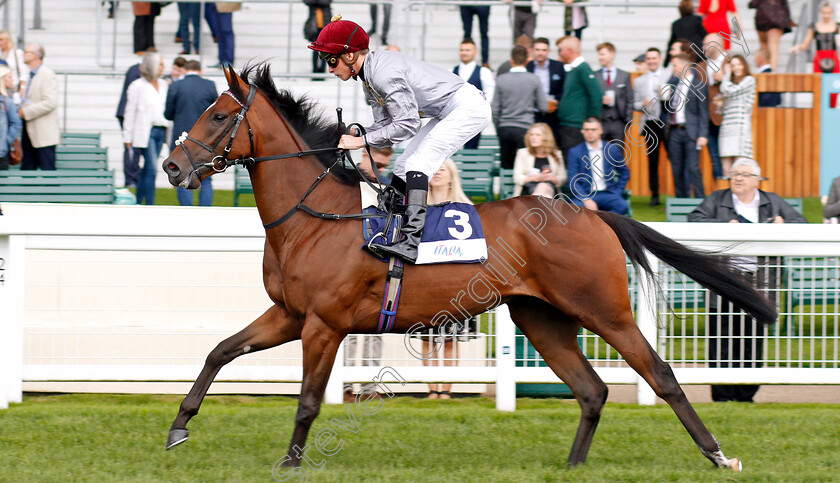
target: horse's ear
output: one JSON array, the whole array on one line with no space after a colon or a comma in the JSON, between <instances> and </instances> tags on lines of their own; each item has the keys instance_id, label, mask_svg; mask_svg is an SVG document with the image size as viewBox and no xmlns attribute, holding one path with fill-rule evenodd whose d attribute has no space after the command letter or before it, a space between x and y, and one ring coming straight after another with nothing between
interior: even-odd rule
<instances>
[{"instance_id":1,"label":"horse's ear","mask_svg":"<svg viewBox=\"0 0 840 483\"><path fill-rule=\"evenodd\" d=\"M223 71L226 79L228 83L229 87L233 87L239 84L239 78L234 69L232 65L223 66Z\"/></svg>"}]
</instances>

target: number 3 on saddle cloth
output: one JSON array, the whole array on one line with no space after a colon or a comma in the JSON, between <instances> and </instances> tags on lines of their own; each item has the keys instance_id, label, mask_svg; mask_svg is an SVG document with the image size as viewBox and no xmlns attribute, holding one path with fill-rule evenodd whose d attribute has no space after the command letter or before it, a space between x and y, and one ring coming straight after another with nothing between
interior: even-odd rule
<instances>
[{"instance_id":1,"label":"number 3 on saddle cloth","mask_svg":"<svg viewBox=\"0 0 840 483\"><path fill-rule=\"evenodd\" d=\"M480 219L474 206L464 203L449 202L442 204L428 206L425 224L418 250L418 256L415 264L462 263L471 263L483 261L487 256L487 248ZM363 226L363 236L366 245L372 238L386 236L389 243L393 243L393 227L385 227L388 218L365 218ZM366 213L383 213L377 208L369 207L362 211ZM374 256L385 263L386 258Z\"/></svg>"},{"instance_id":2,"label":"number 3 on saddle cloth","mask_svg":"<svg viewBox=\"0 0 840 483\"><path fill-rule=\"evenodd\" d=\"M465 203L443 203L445 204L428 206L425 226L418 249L416 264L459 263L481 262L487 258L487 248L480 219L477 212L473 206ZM403 261L396 257L389 259L371 255L384 262L389 261L389 268L382 307L377 328L377 334L392 330L397 311L403 273ZM385 237L390 244L399 233L395 226L385 226L392 220L402 220L401 216L382 218L364 218L363 223L363 237L367 245L374 237ZM363 213L384 213L379 209L369 205Z\"/></svg>"}]
</instances>

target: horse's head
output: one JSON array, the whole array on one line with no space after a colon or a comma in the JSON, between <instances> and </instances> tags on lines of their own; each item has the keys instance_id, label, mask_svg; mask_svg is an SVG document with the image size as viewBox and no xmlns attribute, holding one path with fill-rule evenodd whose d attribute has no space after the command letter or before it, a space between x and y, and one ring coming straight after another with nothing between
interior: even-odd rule
<instances>
[{"instance_id":1,"label":"horse's head","mask_svg":"<svg viewBox=\"0 0 840 483\"><path fill-rule=\"evenodd\" d=\"M225 68L224 72L230 89L222 93L212 105L208 107L189 132L181 134L177 142L177 146L163 163L163 169L172 185L193 189L199 188L202 180L227 168L235 159L253 157L253 137L248 135L252 125L246 116L257 93L257 88L250 85L236 74L232 68ZM236 93L246 92L246 99L238 98Z\"/></svg>"}]
</instances>

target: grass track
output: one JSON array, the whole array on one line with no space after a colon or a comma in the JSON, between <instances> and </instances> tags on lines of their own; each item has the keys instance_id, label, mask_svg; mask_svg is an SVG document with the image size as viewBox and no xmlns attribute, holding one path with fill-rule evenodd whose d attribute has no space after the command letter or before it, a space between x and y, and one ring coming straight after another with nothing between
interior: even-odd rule
<instances>
[{"instance_id":1,"label":"grass track","mask_svg":"<svg viewBox=\"0 0 840 483\"><path fill-rule=\"evenodd\" d=\"M322 428L335 428L345 446L336 455L325 457L312 448L308 453L315 462L326 461L322 470L308 469L309 482L358 481L436 481L515 482L560 481L612 482L619 481L836 481L840 472L840 405L740 404L700 404L695 408L721 442L726 453L744 460L744 473L716 470L700 453L669 408L610 404L605 410L586 465L569 470L564 465L577 425L580 410L573 401L519 399L516 413L497 412L491 399L432 401L403 397L385 401L380 413L367 417L355 412L360 430L354 434L329 422L334 418L347 419L344 406L324 406L309 438ZM0 482L57 481L272 481L271 466L285 454L298 401L283 397L214 396L207 399L200 415L190 423L191 440L168 453L162 448L181 396L115 395L26 396L24 403L0 412Z\"/></svg>"}]
</instances>

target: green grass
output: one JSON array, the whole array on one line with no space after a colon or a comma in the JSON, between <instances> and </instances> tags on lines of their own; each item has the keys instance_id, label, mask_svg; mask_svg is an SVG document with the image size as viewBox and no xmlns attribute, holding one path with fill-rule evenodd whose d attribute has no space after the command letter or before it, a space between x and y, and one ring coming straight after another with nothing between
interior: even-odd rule
<instances>
[{"instance_id":1,"label":"green grass","mask_svg":"<svg viewBox=\"0 0 840 483\"><path fill-rule=\"evenodd\" d=\"M654 207L648 206L650 197L632 196L631 201L634 219L651 222L656 221L666 222L664 198L661 205ZM803 214L811 223L822 223L822 208L818 197L803 198ZM157 188L156 193L156 205L177 206L178 202L175 188ZM233 190L214 190L213 206L233 206ZM252 194L240 195L240 206L252 207L256 205ZM194 202L197 203L197 192L193 195L196 197Z\"/></svg>"},{"instance_id":2,"label":"green grass","mask_svg":"<svg viewBox=\"0 0 840 483\"><path fill-rule=\"evenodd\" d=\"M717 470L703 457L668 406L607 405L586 464L573 469L564 467L580 415L574 401L519 399L516 413L496 412L493 400L476 398L438 401L402 397L384 401L381 411L369 417L356 413L359 430L354 434L329 422L334 418L347 419L344 406L325 406L310 435L324 428L334 428L344 445L336 455L324 457L313 448L307 453L315 463L325 462L322 470L306 469L311 482L361 481L406 482L459 481L491 482L584 481L589 482L648 481L836 481L840 465L836 452L840 434L840 405L740 404L700 404L695 407L711 431L722 441L725 453L743 459L744 473ZM286 397L219 396L207 398L201 413L190 423L191 440L169 452L162 447L181 398L177 396L80 395L26 396L24 403L0 412L0 481L170 481L272 481L272 465L286 453L297 401Z\"/></svg>"}]
</instances>

